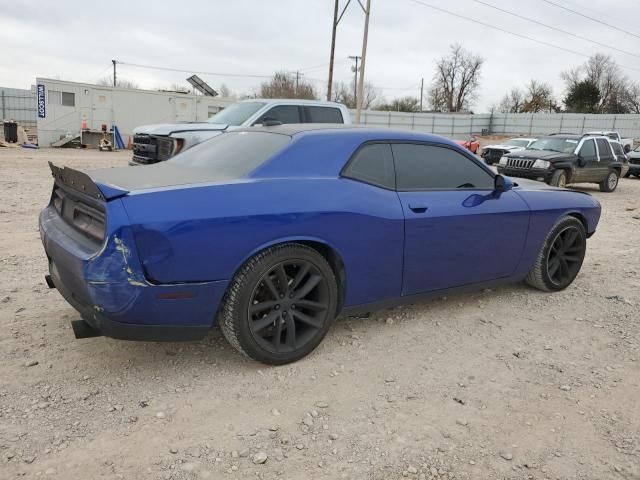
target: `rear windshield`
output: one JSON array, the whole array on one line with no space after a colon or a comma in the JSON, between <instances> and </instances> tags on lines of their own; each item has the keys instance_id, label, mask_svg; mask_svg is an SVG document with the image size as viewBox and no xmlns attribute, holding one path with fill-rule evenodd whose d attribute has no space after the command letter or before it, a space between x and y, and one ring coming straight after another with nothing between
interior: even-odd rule
<instances>
[{"instance_id":1,"label":"rear windshield","mask_svg":"<svg viewBox=\"0 0 640 480\"><path fill-rule=\"evenodd\" d=\"M228 178L236 178L244 176L251 172L266 160L284 148L291 139L289 136L280 134L263 132L227 132L214 137L183 152L165 162L180 167L195 167L215 172L221 176Z\"/></svg>"}]
</instances>

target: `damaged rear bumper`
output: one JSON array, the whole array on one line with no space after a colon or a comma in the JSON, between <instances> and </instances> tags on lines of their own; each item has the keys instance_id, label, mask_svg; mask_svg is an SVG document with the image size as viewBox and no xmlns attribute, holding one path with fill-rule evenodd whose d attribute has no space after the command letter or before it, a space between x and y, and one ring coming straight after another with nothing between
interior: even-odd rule
<instances>
[{"instance_id":1,"label":"damaged rear bumper","mask_svg":"<svg viewBox=\"0 0 640 480\"><path fill-rule=\"evenodd\" d=\"M148 341L178 341L201 339L214 324L218 307L227 286L227 280L220 281L174 284L153 284L145 278L143 267L135 252L133 235L128 227L122 228L108 236L106 242L97 252L76 241L71 231L66 230L62 220L47 214L45 208L40 217L40 232L49 263L49 278L51 283L72 307L78 311L86 324L75 324L74 330L79 338L101 335L118 339Z\"/></svg>"}]
</instances>

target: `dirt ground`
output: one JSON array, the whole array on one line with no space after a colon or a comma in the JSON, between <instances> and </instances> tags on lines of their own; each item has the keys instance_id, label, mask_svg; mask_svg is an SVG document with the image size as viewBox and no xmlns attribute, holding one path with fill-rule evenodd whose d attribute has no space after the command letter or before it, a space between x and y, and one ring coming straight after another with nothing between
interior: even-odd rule
<instances>
[{"instance_id":1,"label":"dirt ground","mask_svg":"<svg viewBox=\"0 0 640 480\"><path fill-rule=\"evenodd\" d=\"M100 153L96 151L0 148L0 478L77 479L198 479L236 478L337 479L526 479L640 479L640 179L622 179L614 194L600 193L596 186L580 186L603 202L603 214L597 233L589 240L586 261L575 283L563 293L546 294L519 284L370 314L369 318L341 318L318 349L306 359L284 367L270 367L247 360L229 347L217 328L201 343L134 343L101 338L75 340L69 323L78 316L55 290L48 290L43 280L46 263L37 228L37 214L48 202L52 183L47 160L77 168L125 165L130 152Z\"/></svg>"}]
</instances>

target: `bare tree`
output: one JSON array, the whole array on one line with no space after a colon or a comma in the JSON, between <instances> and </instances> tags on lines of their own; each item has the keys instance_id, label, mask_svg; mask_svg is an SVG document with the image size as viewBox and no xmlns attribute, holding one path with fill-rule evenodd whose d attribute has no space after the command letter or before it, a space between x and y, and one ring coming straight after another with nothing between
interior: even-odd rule
<instances>
[{"instance_id":1,"label":"bare tree","mask_svg":"<svg viewBox=\"0 0 640 480\"><path fill-rule=\"evenodd\" d=\"M627 107L629 112L633 113L640 114L640 84L636 83L631 83L626 90L625 99L625 103Z\"/></svg>"},{"instance_id":2,"label":"bare tree","mask_svg":"<svg viewBox=\"0 0 640 480\"><path fill-rule=\"evenodd\" d=\"M289 98L312 99L317 99L315 89L312 84L307 82L303 79L296 79L286 72L281 71L275 73L272 79L261 84L260 95L263 98Z\"/></svg>"},{"instance_id":3,"label":"bare tree","mask_svg":"<svg viewBox=\"0 0 640 480\"><path fill-rule=\"evenodd\" d=\"M337 102L345 104L349 108L356 108L354 92L352 85L341 82L334 82L333 85L332 99ZM366 110L373 107L374 104L380 96L380 91L369 82L364 82L362 108Z\"/></svg>"},{"instance_id":4,"label":"bare tree","mask_svg":"<svg viewBox=\"0 0 640 480\"><path fill-rule=\"evenodd\" d=\"M628 110L628 106L625 101L628 96L629 82L614 59L609 55L599 53L592 56L583 64L578 67L562 73L562 77L565 82L567 92L574 90L579 83L584 81L588 81L596 86L599 92L600 98L597 108L597 113L624 113Z\"/></svg>"},{"instance_id":5,"label":"bare tree","mask_svg":"<svg viewBox=\"0 0 640 480\"><path fill-rule=\"evenodd\" d=\"M549 84L532 79L528 85L526 95L521 110L522 112L533 113L548 111L548 112L559 111L559 108L554 98L552 88Z\"/></svg>"},{"instance_id":6,"label":"bare tree","mask_svg":"<svg viewBox=\"0 0 640 480\"><path fill-rule=\"evenodd\" d=\"M223 83L224 84L221 84L219 88L220 96L223 97L232 97L233 95L233 93L227 85Z\"/></svg>"},{"instance_id":7,"label":"bare tree","mask_svg":"<svg viewBox=\"0 0 640 480\"><path fill-rule=\"evenodd\" d=\"M505 94L497 108L501 113L518 113L521 111L525 98L524 100L525 95L524 95L523 91L517 88L513 88L509 93Z\"/></svg>"},{"instance_id":8,"label":"bare tree","mask_svg":"<svg viewBox=\"0 0 640 480\"><path fill-rule=\"evenodd\" d=\"M134 81L123 78L117 78L116 83L117 88L133 89L140 89L139 85ZM102 78L97 81L97 85L113 87L113 78L108 76Z\"/></svg>"},{"instance_id":9,"label":"bare tree","mask_svg":"<svg viewBox=\"0 0 640 480\"><path fill-rule=\"evenodd\" d=\"M441 58L436 63L436 70L429 94L432 109L451 112L457 112L468 110L475 99L479 87L481 68L484 62L482 58L466 50L459 44L452 44L449 55Z\"/></svg>"}]
</instances>

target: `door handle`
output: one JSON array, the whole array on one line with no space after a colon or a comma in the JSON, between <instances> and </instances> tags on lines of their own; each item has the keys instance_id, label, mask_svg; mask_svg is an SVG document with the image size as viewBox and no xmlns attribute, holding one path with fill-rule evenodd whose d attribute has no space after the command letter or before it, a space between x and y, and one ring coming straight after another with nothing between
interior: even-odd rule
<instances>
[{"instance_id":1,"label":"door handle","mask_svg":"<svg viewBox=\"0 0 640 480\"><path fill-rule=\"evenodd\" d=\"M416 213L424 213L428 208L429 207L423 204L410 204L408 205L411 210Z\"/></svg>"}]
</instances>

